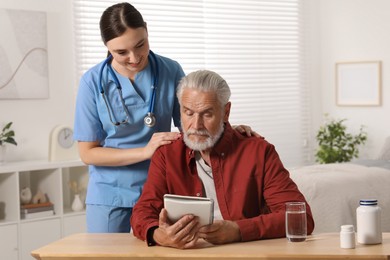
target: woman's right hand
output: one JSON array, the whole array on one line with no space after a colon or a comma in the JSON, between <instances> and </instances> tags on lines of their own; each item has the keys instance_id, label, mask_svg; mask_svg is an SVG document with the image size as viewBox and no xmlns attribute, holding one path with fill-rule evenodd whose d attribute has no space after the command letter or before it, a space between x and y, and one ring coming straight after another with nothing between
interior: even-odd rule
<instances>
[{"instance_id":1,"label":"woman's right hand","mask_svg":"<svg viewBox=\"0 0 390 260\"><path fill-rule=\"evenodd\" d=\"M122 166L129 165L150 159L157 148L163 145L172 143L172 141L179 139L181 135L179 132L161 132L159 133L154 133L148 143L145 147L123 149L117 148L105 147L101 147L99 141L91 142L83 142L79 141L78 144L80 157L83 162L88 165L105 166Z\"/></svg>"},{"instance_id":2,"label":"woman's right hand","mask_svg":"<svg viewBox=\"0 0 390 260\"><path fill-rule=\"evenodd\" d=\"M150 140L146 146L144 148L144 156L148 159L150 159L157 148L163 145L169 144L173 141L179 139L181 135L179 132L158 132L153 134Z\"/></svg>"}]
</instances>

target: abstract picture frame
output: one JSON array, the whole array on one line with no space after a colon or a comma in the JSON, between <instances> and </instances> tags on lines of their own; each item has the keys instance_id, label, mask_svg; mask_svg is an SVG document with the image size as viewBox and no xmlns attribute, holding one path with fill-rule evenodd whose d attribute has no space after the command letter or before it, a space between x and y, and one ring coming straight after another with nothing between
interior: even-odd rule
<instances>
[{"instance_id":1,"label":"abstract picture frame","mask_svg":"<svg viewBox=\"0 0 390 260\"><path fill-rule=\"evenodd\" d=\"M351 62L340 62L336 63L336 104L339 106L380 106L382 97L381 98L382 84L381 80L382 74L381 69L382 65L382 61L355 61Z\"/></svg>"},{"instance_id":2,"label":"abstract picture frame","mask_svg":"<svg viewBox=\"0 0 390 260\"><path fill-rule=\"evenodd\" d=\"M42 11L12 9L0 8L0 33L3 37L0 37L0 62L1 66L0 73L0 100L5 99L45 99L49 98L49 80L48 57L47 30L47 13Z\"/></svg>"}]
</instances>

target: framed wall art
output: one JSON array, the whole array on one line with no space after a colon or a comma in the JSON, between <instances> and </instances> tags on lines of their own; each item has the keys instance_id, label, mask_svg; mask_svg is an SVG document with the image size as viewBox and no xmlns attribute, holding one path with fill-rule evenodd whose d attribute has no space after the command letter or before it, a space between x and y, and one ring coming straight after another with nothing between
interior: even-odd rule
<instances>
[{"instance_id":1,"label":"framed wall art","mask_svg":"<svg viewBox=\"0 0 390 260\"><path fill-rule=\"evenodd\" d=\"M47 24L45 12L7 9L6 9L0 8L0 95L0 99L44 99L49 97L47 42Z\"/></svg>"},{"instance_id":2,"label":"framed wall art","mask_svg":"<svg viewBox=\"0 0 390 260\"><path fill-rule=\"evenodd\" d=\"M359 61L357 62L344 62L336 63L336 104L339 106L381 106L381 61Z\"/></svg>"}]
</instances>

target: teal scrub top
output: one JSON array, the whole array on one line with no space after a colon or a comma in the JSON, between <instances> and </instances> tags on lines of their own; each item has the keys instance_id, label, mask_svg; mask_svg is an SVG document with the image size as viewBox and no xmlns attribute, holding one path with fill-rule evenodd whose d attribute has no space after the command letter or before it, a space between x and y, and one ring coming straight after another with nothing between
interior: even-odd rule
<instances>
[{"instance_id":1,"label":"teal scrub top","mask_svg":"<svg viewBox=\"0 0 390 260\"><path fill-rule=\"evenodd\" d=\"M144 147L155 132L170 132L172 119L176 127L180 127L180 109L176 94L177 86L180 80L185 74L178 62L156 54L157 67L152 58L145 69L137 73L133 83L127 78L114 71L122 87L123 98L130 115L128 124L114 126L110 121L107 108L100 92L101 82L111 110L115 117L114 121L121 121L126 118L126 113L123 108L117 87L114 80L108 71L107 66L103 67L102 79L99 78L99 72L104 62L98 64L86 72L81 78L76 103L76 109L74 127L74 139L80 141L99 141L102 147L121 148L131 148ZM133 207L140 195L146 179L150 161L149 160L127 166L107 167L89 165L89 181L86 200L87 204L107 205L117 207ZM151 129L144 124L144 118L149 109L152 93L151 88L157 68L159 75L155 97L154 112L156 119L156 125Z\"/></svg>"}]
</instances>

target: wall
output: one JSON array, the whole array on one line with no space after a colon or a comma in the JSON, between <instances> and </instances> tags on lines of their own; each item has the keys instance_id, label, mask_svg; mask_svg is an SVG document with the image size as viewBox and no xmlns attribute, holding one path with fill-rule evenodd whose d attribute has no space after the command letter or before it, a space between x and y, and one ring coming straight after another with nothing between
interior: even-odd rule
<instances>
[{"instance_id":1,"label":"wall","mask_svg":"<svg viewBox=\"0 0 390 260\"><path fill-rule=\"evenodd\" d=\"M390 121L387 116L390 110L389 69L390 53L387 48L390 44L390 18L387 13L390 8L390 1L386 0L305 0L306 11L308 18L307 26L308 38L306 44L310 61L308 69L308 82L311 87L312 124L314 128L311 132L312 138L308 143L314 150L316 131L321 123L323 113L328 113L335 118L346 118L351 130L357 130L361 124L366 125L369 136L367 144L361 151L362 157L369 158L375 157L379 151L385 137L390 135ZM8 161L38 159L44 159L48 157L49 136L52 129L59 124L73 125L76 80L74 70L73 38L71 14L71 1L53 0L1 0L0 8L47 11L49 72L50 98L38 100L0 100L0 126L9 121L13 121L19 146L8 146ZM381 60L383 66L383 79L382 107L336 107L335 102L335 62L355 60Z\"/></svg>"},{"instance_id":2,"label":"wall","mask_svg":"<svg viewBox=\"0 0 390 260\"><path fill-rule=\"evenodd\" d=\"M351 130L358 130L360 125L365 125L368 133L368 142L361 150L361 158L374 158L378 153L386 137L390 135L390 89L389 85L390 75L390 53L389 49L390 43L390 18L389 14L390 6L390 1L386 0L313 0L315 7L312 12L318 13L318 29L317 33L319 41L318 47L320 51L319 59L319 68L320 74L317 82L320 87L319 91L314 87L316 93L322 96L321 113L327 113L336 118L347 118L347 124ZM342 107L336 106L335 82L335 63L349 61L366 61L377 60L382 61L382 105L378 107ZM319 126L321 114L314 122L314 128Z\"/></svg>"},{"instance_id":3,"label":"wall","mask_svg":"<svg viewBox=\"0 0 390 260\"><path fill-rule=\"evenodd\" d=\"M61 124L73 125L73 120L75 97L75 85L76 83L74 70L72 30L71 9L71 1L53 0L1 0L0 4L0 8L42 11L47 12L47 29L48 51L49 79L49 93L50 97L47 99L40 99L0 100L0 128L7 122L13 121L13 128L16 133L16 140L19 146L7 145L7 160L10 161L40 159L47 159L48 157L50 132L56 125Z\"/></svg>"}]
</instances>

